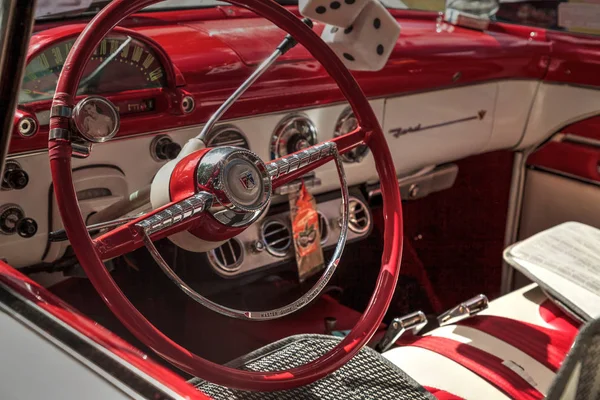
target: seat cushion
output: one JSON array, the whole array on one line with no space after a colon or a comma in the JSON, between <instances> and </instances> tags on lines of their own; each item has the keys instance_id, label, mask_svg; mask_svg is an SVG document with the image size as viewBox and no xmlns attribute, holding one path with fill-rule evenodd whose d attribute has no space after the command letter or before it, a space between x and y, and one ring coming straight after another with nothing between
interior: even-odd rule
<instances>
[{"instance_id":1,"label":"seat cushion","mask_svg":"<svg viewBox=\"0 0 600 400\"><path fill-rule=\"evenodd\" d=\"M482 378L478 371L430 349L408 345L392 349L383 355L424 386L438 388L467 399L477 399L502 400L510 397L494 383ZM477 329L477 324L457 324L438 328L425 335L450 340L458 344L457 353L465 353L470 347L490 355L490 359L499 359L525 382L543 395L547 395L552 382L556 374L556 368L549 367L547 360L534 357L532 349L537 347L528 345L527 349L516 347L490 334ZM556 335L574 337L573 324L557 324L555 315L549 319L542 307L548 297L534 284L521 289L492 301L488 309L479 315L497 317L499 324L504 317L512 320L514 325L521 323L530 340L538 340L543 351L538 353L543 354L551 352L551 342L548 334L556 332ZM558 362L566 355L564 351ZM474 317L484 319L489 317ZM562 333L562 329L569 330Z\"/></svg>"},{"instance_id":2,"label":"seat cushion","mask_svg":"<svg viewBox=\"0 0 600 400\"><path fill-rule=\"evenodd\" d=\"M363 348L359 353L340 369L321 380L300 388L275 392L263 393L234 390L196 379L191 381L198 389L215 399L258 399L265 400L274 399L283 400L320 399L327 400L358 399L431 400L436 399L420 385L392 363L370 348ZM341 339L332 336L316 335L296 335L271 344L229 364L235 368L256 371L268 371L285 370L302 365L314 360L333 348Z\"/></svg>"}]
</instances>

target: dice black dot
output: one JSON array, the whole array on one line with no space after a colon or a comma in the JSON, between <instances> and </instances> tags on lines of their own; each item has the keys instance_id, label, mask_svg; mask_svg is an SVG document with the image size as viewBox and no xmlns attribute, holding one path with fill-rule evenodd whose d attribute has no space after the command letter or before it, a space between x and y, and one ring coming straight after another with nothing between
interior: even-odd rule
<instances>
[{"instance_id":1,"label":"dice black dot","mask_svg":"<svg viewBox=\"0 0 600 400\"><path fill-rule=\"evenodd\" d=\"M375 18L373 22L373 25L375 29L379 29L381 25L381 20L379 18Z\"/></svg>"},{"instance_id":2,"label":"dice black dot","mask_svg":"<svg viewBox=\"0 0 600 400\"><path fill-rule=\"evenodd\" d=\"M344 33L347 34L351 33L353 29L353 26L352 25L350 26L344 30Z\"/></svg>"},{"instance_id":3,"label":"dice black dot","mask_svg":"<svg viewBox=\"0 0 600 400\"><path fill-rule=\"evenodd\" d=\"M376 51L378 55L382 55L384 51L384 46L380 44L379 44L376 49Z\"/></svg>"},{"instance_id":4,"label":"dice black dot","mask_svg":"<svg viewBox=\"0 0 600 400\"><path fill-rule=\"evenodd\" d=\"M343 53L343 57L348 60L351 61L355 61L355 59L351 54L347 53Z\"/></svg>"},{"instance_id":5,"label":"dice black dot","mask_svg":"<svg viewBox=\"0 0 600 400\"><path fill-rule=\"evenodd\" d=\"M355 0L345 0L345 2L347 5L351 5L355 3Z\"/></svg>"},{"instance_id":6,"label":"dice black dot","mask_svg":"<svg viewBox=\"0 0 600 400\"><path fill-rule=\"evenodd\" d=\"M330 7L335 10L339 9L341 5L340 2L336 1L334 1L330 3Z\"/></svg>"},{"instance_id":7,"label":"dice black dot","mask_svg":"<svg viewBox=\"0 0 600 400\"><path fill-rule=\"evenodd\" d=\"M324 14L326 11L326 7L322 6L318 6L315 10L318 14Z\"/></svg>"},{"instance_id":8,"label":"dice black dot","mask_svg":"<svg viewBox=\"0 0 600 400\"><path fill-rule=\"evenodd\" d=\"M330 31L332 34L337 32L339 29L338 27L332 27Z\"/></svg>"}]
</instances>

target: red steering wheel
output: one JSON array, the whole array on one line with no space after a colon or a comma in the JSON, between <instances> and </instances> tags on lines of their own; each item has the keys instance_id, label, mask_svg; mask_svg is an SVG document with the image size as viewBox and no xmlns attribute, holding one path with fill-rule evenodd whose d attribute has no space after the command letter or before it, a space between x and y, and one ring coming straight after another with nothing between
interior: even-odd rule
<instances>
[{"instance_id":1,"label":"red steering wheel","mask_svg":"<svg viewBox=\"0 0 600 400\"><path fill-rule=\"evenodd\" d=\"M380 179L384 205L384 248L381 267L375 290L366 310L352 331L331 351L306 365L285 371L269 372L254 372L238 370L212 363L192 353L168 338L148 321L127 299L102 263L102 258L107 258L106 242L94 241L89 235L80 212L72 179L71 166L72 146L69 133L73 129L69 119L78 86L87 62L102 39L120 22L133 13L160 0L115 0L103 9L88 25L75 43L63 67L53 101L50 123L49 156L55 195L66 231L76 255L91 282L107 305L123 324L141 341L171 363L190 374L220 385L244 390L267 391L288 389L308 384L326 376L342 366L364 346L377 330L390 303L399 274L403 238L401 203L395 169L387 143L374 113L354 78L332 51L317 35L294 15L272 0L229 0L234 4L253 11L289 33L317 59L336 82L352 107L360 126L356 131L313 147L310 154L316 154L317 162L299 168L271 181L273 188L333 159L337 152L342 154L363 143L371 148ZM131 242L143 242L135 223L139 227L149 217L145 216L114 231L119 234L111 235L112 257L131 248ZM179 221L161 233L163 237L180 231L197 229L199 221L215 223L207 213L200 212L190 218ZM200 150L180 160L178 166L185 170L191 159L199 159L206 151ZM221 228L222 238L232 237L241 230ZM277 174L277 160L266 165L268 171L274 179ZM153 216L176 203L172 203L148 213Z\"/></svg>"}]
</instances>

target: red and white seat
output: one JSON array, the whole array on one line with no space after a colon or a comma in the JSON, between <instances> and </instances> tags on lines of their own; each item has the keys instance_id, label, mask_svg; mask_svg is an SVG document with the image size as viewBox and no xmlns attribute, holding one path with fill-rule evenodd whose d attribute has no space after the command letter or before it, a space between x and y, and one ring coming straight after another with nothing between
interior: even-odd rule
<instances>
[{"instance_id":1,"label":"red and white seat","mask_svg":"<svg viewBox=\"0 0 600 400\"><path fill-rule=\"evenodd\" d=\"M423 338L401 343L401 346L384 353L385 357L425 387L438 389L465 399L475 399L498 400L511 398L536 399L546 396L560 364L566 355L578 331L578 325L571 321L554 306L535 283L491 302L488 309L473 317L454 325L443 326L425 334Z\"/></svg>"}]
</instances>

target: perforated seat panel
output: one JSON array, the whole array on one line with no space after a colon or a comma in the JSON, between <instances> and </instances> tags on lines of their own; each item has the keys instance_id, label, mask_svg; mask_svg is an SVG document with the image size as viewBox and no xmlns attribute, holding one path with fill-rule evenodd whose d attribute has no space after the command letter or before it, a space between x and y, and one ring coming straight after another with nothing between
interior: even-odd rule
<instances>
[{"instance_id":1,"label":"perforated seat panel","mask_svg":"<svg viewBox=\"0 0 600 400\"><path fill-rule=\"evenodd\" d=\"M370 348L364 348L349 362L344 367L315 383L296 389L276 392L262 393L234 390L196 379L190 381L200 390L215 399L286 400L320 399L325 400L359 399L380 400L422 400L435 398L416 382L393 364ZM273 371L294 368L314 360L333 348L340 340L332 336L314 335L300 335L284 339L256 351L229 364L234 368L256 371Z\"/></svg>"}]
</instances>

